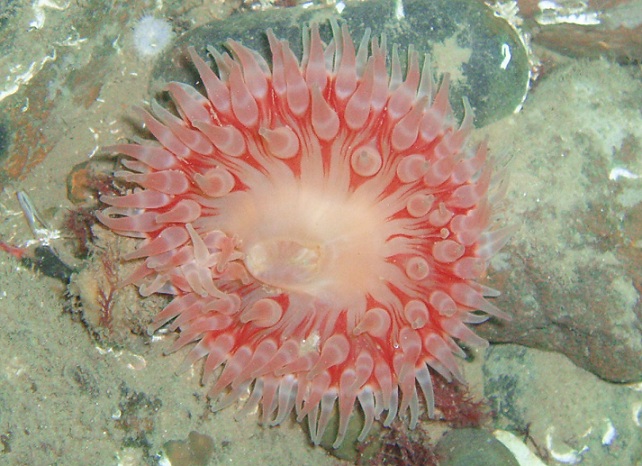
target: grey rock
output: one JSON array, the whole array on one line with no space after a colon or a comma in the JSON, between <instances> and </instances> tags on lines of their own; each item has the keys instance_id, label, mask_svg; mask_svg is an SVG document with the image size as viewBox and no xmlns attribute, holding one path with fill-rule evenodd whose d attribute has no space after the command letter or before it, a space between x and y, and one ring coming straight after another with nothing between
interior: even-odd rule
<instances>
[{"instance_id":1,"label":"grey rock","mask_svg":"<svg viewBox=\"0 0 642 466\"><path fill-rule=\"evenodd\" d=\"M485 125L513 112L522 102L529 82L530 68L524 46L515 32L503 19L496 17L490 9L477 0L404 0L403 5L403 17L399 17L395 2L388 0L348 1L342 13L328 7L303 8L297 7L235 14L224 20L211 22L188 32L177 40L175 46L161 56L155 66L151 88L158 92L168 80L195 84L197 77L186 53L187 46L193 46L200 55L205 57L208 44L221 50L229 38L239 41L244 45L258 51L269 60L270 54L265 31L270 27L277 37L287 39L296 56L301 57L302 26L316 21L321 24L321 36L327 43L332 37L329 19L333 18L346 23L357 46L366 28L371 28L373 38L385 33L390 51L392 44L399 44L401 59L405 60L407 48L412 44L420 55L431 53L431 63L437 71L437 76L446 71L451 73L452 85L451 101L456 114L462 114L462 97L467 96L475 112L477 126Z\"/></svg>"},{"instance_id":2,"label":"grey rock","mask_svg":"<svg viewBox=\"0 0 642 466\"><path fill-rule=\"evenodd\" d=\"M567 64L541 83L526 103L523 113L493 126L490 137L493 152L511 154L514 159L505 167L511 178L504 211L505 221L520 227L509 244L493 261L487 284L502 291L502 295L492 302L513 315L511 322L489 322L478 329L481 335L494 342L510 342L563 353L578 365L607 380L619 382L642 380L642 305L639 294L642 289L642 181L642 162L639 155L642 144L642 118L638 109L642 98L642 85L624 68L604 61ZM619 176L614 170L623 170L629 175Z\"/></svg>"},{"instance_id":3,"label":"grey rock","mask_svg":"<svg viewBox=\"0 0 642 466\"><path fill-rule=\"evenodd\" d=\"M456 429L451 431L444 435L438 443L436 449L436 453L439 458L441 466L468 466L472 465L481 466L518 466L519 464L510 451L487 431L480 429L466 428L468 429Z\"/></svg>"}]
</instances>

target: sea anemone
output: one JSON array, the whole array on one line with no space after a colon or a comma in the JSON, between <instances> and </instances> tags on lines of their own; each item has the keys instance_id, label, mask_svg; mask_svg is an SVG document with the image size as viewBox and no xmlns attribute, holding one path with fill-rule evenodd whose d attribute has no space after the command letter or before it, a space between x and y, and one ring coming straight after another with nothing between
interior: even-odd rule
<instances>
[{"instance_id":1,"label":"sea anemone","mask_svg":"<svg viewBox=\"0 0 642 466\"><path fill-rule=\"evenodd\" d=\"M422 394L430 416L433 411L432 370L449 380L462 378L455 356L465 356L455 340L474 345L487 344L466 326L506 315L484 298L498 293L474 281L484 273L488 259L505 243L509 229L491 229L493 220L488 192L492 180L485 143L472 151L466 144L472 129L472 113L468 102L462 123L457 127L449 104L447 75L437 91L426 60L421 71L416 51L410 50L405 78L395 46L388 71L385 38L378 42L367 30L356 52L347 28L332 24L334 40L324 46L316 24L304 31L304 53L300 64L288 45L267 31L272 55L271 67L259 54L230 39L228 55L212 50L218 75L190 47L189 54L201 78L206 96L187 85L171 81L167 86L179 116L152 102L152 114L140 109L143 122L157 141L114 145L108 151L129 155L117 176L140 187L124 195L100 197L109 206L97 215L102 223L119 234L145 239L123 259L143 261L125 283L138 285L142 296L164 292L174 298L155 318L150 333L166 324L182 333L171 350L195 343L185 360L186 367L205 357L203 383L214 382L209 393L219 410L249 393L244 412L261 405L263 424L276 426L294 410L299 421L307 417L312 442L318 444L337 404L340 426L334 447L341 445L357 399L366 419L359 440L363 440L376 419L387 425L410 410L410 428L417 424Z\"/></svg>"}]
</instances>

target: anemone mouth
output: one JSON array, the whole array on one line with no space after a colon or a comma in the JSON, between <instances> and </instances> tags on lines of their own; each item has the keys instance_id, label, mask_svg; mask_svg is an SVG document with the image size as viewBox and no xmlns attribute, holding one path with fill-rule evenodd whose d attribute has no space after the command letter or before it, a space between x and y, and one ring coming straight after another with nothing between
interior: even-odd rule
<instances>
[{"instance_id":1,"label":"anemone mouth","mask_svg":"<svg viewBox=\"0 0 642 466\"><path fill-rule=\"evenodd\" d=\"M312 282L318 274L323 257L322 245L316 244L307 244L288 238L269 238L251 245L246 254L244 261L249 273L258 280L266 284L282 290L291 291L297 290Z\"/></svg>"}]
</instances>

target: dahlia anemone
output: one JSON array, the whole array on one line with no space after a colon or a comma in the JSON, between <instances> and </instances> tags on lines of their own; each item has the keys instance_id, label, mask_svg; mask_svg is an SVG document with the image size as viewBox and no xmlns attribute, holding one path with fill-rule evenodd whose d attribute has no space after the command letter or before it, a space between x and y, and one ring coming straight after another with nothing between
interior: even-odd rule
<instances>
[{"instance_id":1,"label":"dahlia anemone","mask_svg":"<svg viewBox=\"0 0 642 466\"><path fill-rule=\"evenodd\" d=\"M268 31L273 64L235 41L228 41L229 55L211 51L219 71L216 75L191 47L188 51L204 85L206 96L187 85L171 81L167 86L179 116L152 102L153 115L141 109L142 119L157 141L113 146L108 150L128 156L117 176L141 186L126 195L101 197L107 206L97 218L116 233L145 240L123 260L143 260L125 283L137 285L142 296L166 292L174 297L151 324L150 333L171 321L168 329L182 332L171 350L196 342L186 357L186 367L205 357L203 383L214 382L209 394L219 410L249 393L243 412L261 405L263 425L279 425L294 410L299 421L307 417L312 442L318 445L337 404L340 424L334 447L341 445L357 399L366 421L358 440L363 440L376 419L386 426L409 409L411 428L418 422L420 391L430 416L434 410L431 369L447 379L463 380L455 356L465 356L456 340L472 345L487 344L466 326L506 315L484 298L498 293L477 283L490 257L506 242L508 228L488 231L492 218L488 193L491 175L485 143L471 151L466 144L473 127L469 103L460 126L455 124L448 98L448 76L437 90L426 60L421 71L416 51L410 50L405 78L394 46L388 73L386 41L370 40L368 30L356 50L346 27L333 24L333 41L324 46L316 24L304 32L304 53L300 64L288 46Z\"/></svg>"}]
</instances>

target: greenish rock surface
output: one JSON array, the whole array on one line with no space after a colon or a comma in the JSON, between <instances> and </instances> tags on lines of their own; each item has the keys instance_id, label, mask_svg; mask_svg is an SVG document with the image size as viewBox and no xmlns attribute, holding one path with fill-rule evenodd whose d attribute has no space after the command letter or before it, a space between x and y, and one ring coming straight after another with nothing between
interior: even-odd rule
<instances>
[{"instance_id":1,"label":"greenish rock surface","mask_svg":"<svg viewBox=\"0 0 642 466\"><path fill-rule=\"evenodd\" d=\"M640 434L642 407L642 392L635 388L640 384L615 384L599 379L594 375L576 366L563 355L515 345L494 345L489 349L484 367L484 393L497 416L494 427L511 432L522 438L527 437L527 443L534 451L547 453L551 459L566 459L570 464L595 465L639 465L642 457L642 438Z\"/></svg>"},{"instance_id":2,"label":"greenish rock surface","mask_svg":"<svg viewBox=\"0 0 642 466\"><path fill-rule=\"evenodd\" d=\"M440 77L445 71L451 74L451 101L456 114L460 117L463 111L462 98L467 96L475 112L477 126L485 125L515 111L521 105L527 89L530 73L528 58L522 43L512 28L481 2L474 0L407 0L403 2L386 0L371 0L363 2L346 2L346 7L340 12L334 8L307 8L297 7L236 14L222 21L215 21L194 29L180 37L172 48L158 59L151 89L158 92L167 81L195 83L199 80L186 52L187 46L193 46L201 56L206 56L206 46L210 45L221 49L227 39L232 38L257 51L269 59L270 53L265 31L270 27L277 37L286 39L297 56L301 54L302 26L314 21L320 24L322 38L328 43L331 38L330 18L347 24L354 40L358 43L366 28L370 28L374 37L386 36L389 50L392 44L399 44L401 57L405 60L407 48L412 45L421 55L429 53L435 76Z\"/></svg>"},{"instance_id":3,"label":"greenish rock surface","mask_svg":"<svg viewBox=\"0 0 642 466\"><path fill-rule=\"evenodd\" d=\"M457 429L449 432L440 440L436 448L436 453L440 460L440 466L519 466L519 464L510 451L487 431L480 429Z\"/></svg>"}]
</instances>

